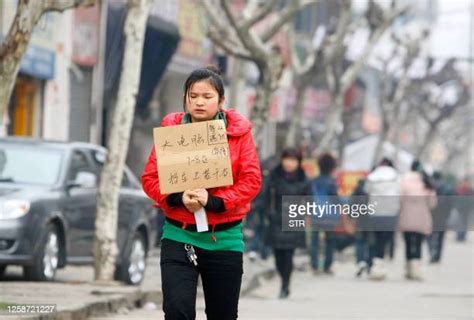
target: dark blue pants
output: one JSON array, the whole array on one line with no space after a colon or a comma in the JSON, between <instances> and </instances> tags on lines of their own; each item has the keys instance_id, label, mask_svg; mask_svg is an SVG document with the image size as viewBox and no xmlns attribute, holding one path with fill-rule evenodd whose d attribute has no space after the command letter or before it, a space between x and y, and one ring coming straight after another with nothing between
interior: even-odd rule
<instances>
[{"instance_id":1,"label":"dark blue pants","mask_svg":"<svg viewBox=\"0 0 474 320\"><path fill-rule=\"evenodd\" d=\"M195 247L198 265L194 266L187 258L183 243L167 239L163 239L161 246L161 270L163 301L163 309L166 320L195 319L196 315L196 296L198 276L201 276L204 293L207 319L232 320L237 319L239 298L243 268L242 252L232 251L211 251Z\"/></svg>"},{"instance_id":2,"label":"dark blue pants","mask_svg":"<svg viewBox=\"0 0 474 320\"><path fill-rule=\"evenodd\" d=\"M387 243L388 245L393 234L393 232L389 231L375 231L374 234L375 241L374 246L374 257L384 259Z\"/></svg>"},{"instance_id":3,"label":"dark blue pants","mask_svg":"<svg viewBox=\"0 0 474 320\"><path fill-rule=\"evenodd\" d=\"M356 234L356 240L355 244L356 248L356 257L357 263L361 262L365 261L370 268L372 264L372 259L375 254L374 249L374 245L371 243L375 241L370 239L374 236L371 232L363 231L358 231Z\"/></svg>"},{"instance_id":4,"label":"dark blue pants","mask_svg":"<svg viewBox=\"0 0 474 320\"><path fill-rule=\"evenodd\" d=\"M431 235L428 238L428 243L430 251L431 259L432 262L438 262L440 261L443 247L444 237L445 232L443 231L433 231Z\"/></svg>"},{"instance_id":5,"label":"dark blue pants","mask_svg":"<svg viewBox=\"0 0 474 320\"><path fill-rule=\"evenodd\" d=\"M325 245L324 266L324 270L326 271L330 270L333 261L333 257L335 246L335 237L333 231L324 231L325 239L324 243ZM319 243L320 231L312 231L311 234L311 265L313 269L318 269L319 265Z\"/></svg>"},{"instance_id":6,"label":"dark blue pants","mask_svg":"<svg viewBox=\"0 0 474 320\"><path fill-rule=\"evenodd\" d=\"M421 249L423 238L424 240L424 235L420 233L414 232L404 232L405 246L406 244L405 250L406 248L406 259L408 260L417 259L421 259L421 257L422 247Z\"/></svg>"},{"instance_id":7,"label":"dark blue pants","mask_svg":"<svg viewBox=\"0 0 474 320\"><path fill-rule=\"evenodd\" d=\"M266 260L270 253L271 248L266 245L264 237L265 233L265 214L263 210L255 210L251 212L251 217L247 216L247 219L251 219L253 221L249 225L254 232L254 236L249 240L248 247L249 251L254 251L259 253L262 259Z\"/></svg>"}]
</instances>

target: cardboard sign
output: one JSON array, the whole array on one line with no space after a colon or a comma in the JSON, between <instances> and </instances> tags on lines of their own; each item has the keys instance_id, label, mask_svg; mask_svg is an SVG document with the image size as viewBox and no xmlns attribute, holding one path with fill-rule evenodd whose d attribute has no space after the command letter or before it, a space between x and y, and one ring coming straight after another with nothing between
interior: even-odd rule
<instances>
[{"instance_id":1,"label":"cardboard sign","mask_svg":"<svg viewBox=\"0 0 474 320\"><path fill-rule=\"evenodd\" d=\"M158 128L154 128L154 138L161 194L167 194L181 192L189 189L204 188L211 188L233 184L231 164L225 124L223 120L213 120L209 121Z\"/></svg>"}]
</instances>

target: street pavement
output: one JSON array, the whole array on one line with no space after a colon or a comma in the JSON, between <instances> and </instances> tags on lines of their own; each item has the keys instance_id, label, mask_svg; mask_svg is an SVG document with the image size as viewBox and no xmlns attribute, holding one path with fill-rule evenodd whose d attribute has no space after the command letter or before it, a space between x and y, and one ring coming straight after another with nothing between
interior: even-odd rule
<instances>
[{"instance_id":1,"label":"street pavement","mask_svg":"<svg viewBox=\"0 0 474 320\"><path fill-rule=\"evenodd\" d=\"M439 265L424 264L425 281L421 282L408 281L404 279L403 248L400 240L395 260L389 264L389 276L385 281L375 282L367 279L367 277L355 278L355 265L348 263L339 263L334 267L336 276L313 276L308 272L296 273L292 285L292 291L289 299L283 301L276 298L280 285L275 279L263 285L253 293L243 299L240 305L240 318L245 319L352 319L404 319L443 319L447 320L462 319L474 319L474 285L473 281L474 263L473 241L467 244L461 244L450 242L447 246L443 262Z\"/></svg>"},{"instance_id":2,"label":"street pavement","mask_svg":"<svg viewBox=\"0 0 474 320\"><path fill-rule=\"evenodd\" d=\"M295 259L299 270L294 271L289 299L281 300L277 298L280 284L277 276L266 280L260 277L259 285L255 290L251 290L255 285L255 277L273 268L273 260L252 262L245 258L243 287L246 294L240 299L239 312L239 319L289 319L293 320L306 319L404 319L455 320L474 319L474 234L471 233L467 243L455 243L453 234L448 235L442 263L438 265L427 264L427 250L424 244L424 269L425 281L421 282L408 281L404 279L404 244L401 237L397 237L397 248L395 258L389 265L389 275L386 281L376 282L368 280L366 276L359 278L354 277L356 268L353 259L353 252L350 248L342 254L337 254L334 268L335 276L315 276L310 272L307 255L300 255ZM85 318L64 313L69 310L75 310L101 302L106 305L141 292L155 292L155 297L139 309L130 309L134 307L120 303L114 313L95 313L88 319L97 320L163 319L160 297L156 297L160 289L159 251L155 250L148 262L148 267L145 280L141 287L126 286L118 284L114 286L102 286L93 282L93 271L91 266L71 266L59 271L56 283L37 283L24 281L21 277L21 268L9 267L5 281L0 281L0 302L21 303L55 303L63 313L63 317L53 319L81 319ZM205 319L205 310L202 292L198 290L197 319ZM0 319L28 319L28 317L10 316L0 315Z\"/></svg>"},{"instance_id":3,"label":"street pavement","mask_svg":"<svg viewBox=\"0 0 474 320\"><path fill-rule=\"evenodd\" d=\"M422 319L431 320L461 320L474 319L474 239L470 238L467 243L458 243L454 241L453 234L449 234L446 245L442 263L437 265L430 265L427 261L427 249L425 244L423 254L425 258L423 266L425 280L421 282L408 281L404 277L404 244L401 238L397 236L397 249L395 259L388 264L389 274L385 281L370 281L365 275L360 278L355 277L356 268L353 262L350 252L338 256L334 268L335 276L315 276L309 271L306 257L298 257L296 265L304 264L307 270L294 272L289 300L281 300L277 298L280 284L277 276L267 280L261 280L258 288L242 298L239 305L239 319L270 319L274 320L283 319L299 320L304 319L331 319L418 320ZM106 316L90 318L96 320L164 319L159 305L156 310L146 309L153 305L148 305L144 308ZM197 319L205 319L203 296L197 300Z\"/></svg>"},{"instance_id":4,"label":"street pavement","mask_svg":"<svg viewBox=\"0 0 474 320\"><path fill-rule=\"evenodd\" d=\"M86 318L92 314L106 314L109 308L123 312L137 304L142 305L148 300L158 305L161 303L161 276L159 262L159 250L153 250L148 258L145 278L140 287L124 285L118 282L110 285L101 285L93 281L94 275L92 266L71 266L58 270L55 282L30 282L23 279L22 268L14 266L8 266L5 277L0 281L0 304L57 304L57 311L62 314L47 318L43 315L43 319L77 320ZM271 271L271 262L252 264L246 256L244 262L245 274L243 278L242 288L244 292L251 290L255 285L255 280L257 276ZM40 319L39 315L6 315L0 313L0 319ZM141 319L140 315L135 319Z\"/></svg>"}]
</instances>

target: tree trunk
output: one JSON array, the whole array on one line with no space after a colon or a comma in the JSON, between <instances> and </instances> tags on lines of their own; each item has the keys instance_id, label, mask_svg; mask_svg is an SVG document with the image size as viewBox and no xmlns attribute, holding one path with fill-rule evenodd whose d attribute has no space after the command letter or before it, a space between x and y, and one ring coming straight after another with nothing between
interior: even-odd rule
<instances>
[{"instance_id":1,"label":"tree trunk","mask_svg":"<svg viewBox=\"0 0 474 320\"><path fill-rule=\"evenodd\" d=\"M94 268L96 281L112 281L115 269L116 257L118 251L116 243L119 197L120 188L125 165L125 161L128 148L140 78L143 48L146 24L151 5L151 0L129 0L127 16L124 28L125 44L123 61L117 102L108 143L109 152L102 173L99 189L97 211L95 226L94 256L95 260Z\"/></svg>"},{"instance_id":2,"label":"tree trunk","mask_svg":"<svg viewBox=\"0 0 474 320\"><path fill-rule=\"evenodd\" d=\"M296 138L297 140L298 129L301 129L301 125L303 116L306 88L307 90L307 84L303 83L296 87L297 93L295 108L292 117L287 136L286 137L286 143L285 143L287 147L295 147L297 143Z\"/></svg>"},{"instance_id":3,"label":"tree trunk","mask_svg":"<svg viewBox=\"0 0 474 320\"><path fill-rule=\"evenodd\" d=\"M10 99L21 63L23 57L26 50L35 26L44 13L50 11L63 11L67 9L84 5L90 5L94 4L95 0L37 0L33 1L19 0L16 14L6 37L0 48L0 127L4 126L4 115L7 110Z\"/></svg>"},{"instance_id":4,"label":"tree trunk","mask_svg":"<svg viewBox=\"0 0 474 320\"><path fill-rule=\"evenodd\" d=\"M379 134L377 144L374 153L372 161L372 167L376 165L381 159L383 155L383 146L388 136L388 132L387 127L382 127L381 131Z\"/></svg>"},{"instance_id":5,"label":"tree trunk","mask_svg":"<svg viewBox=\"0 0 474 320\"><path fill-rule=\"evenodd\" d=\"M323 152L331 150L332 144L337 133L337 127L340 123L341 116L343 112L343 94L337 94L332 104L331 109L328 114L325 122L326 124L326 129L320 142L318 149Z\"/></svg>"},{"instance_id":6,"label":"tree trunk","mask_svg":"<svg viewBox=\"0 0 474 320\"><path fill-rule=\"evenodd\" d=\"M253 129L252 131L254 139L257 145L259 145L261 141L261 134L265 124L268 121L270 100L273 92L272 78L269 70L261 70L261 83L257 86L256 91L256 98L255 103L252 110L251 117L251 121L253 125Z\"/></svg>"},{"instance_id":7,"label":"tree trunk","mask_svg":"<svg viewBox=\"0 0 474 320\"><path fill-rule=\"evenodd\" d=\"M373 157L371 163L371 167L374 167L383 155L383 146L387 138L390 129L389 114L391 104L390 103L389 98L387 98L387 93L386 86L388 73L387 68L388 60L384 65L379 83L380 83L379 93L378 100L378 105L380 110L381 120L381 127L376 147L374 151ZM397 122L398 118L398 113L396 113L392 115L394 117L393 121Z\"/></svg>"},{"instance_id":8,"label":"tree trunk","mask_svg":"<svg viewBox=\"0 0 474 320\"><path fill-rule=\"evenodd\" d=\"M430 124L430 126L429 130L420 146L417 150L416 155L415 154L416 159L420 159L426 151L428 147L432 141L435 135L437 126L438 125Z\"/></svg>"},{"instance_id":9,"label":"tree trunk","mask_svg":"<svg viewBox=\"0 0 474 320\"><path fill-rule=\"evenodd\" d=\"M338 137L338 149L339 165L342 167L344 163L344 151L348 141L350 134L350 123L352 120L354 112L351 110L347 111L345 111L342 116L343 120L343 128L341 133Z\"/></svg>"},{"instance_id":10,"label":"tree trunk","mask_svg":"<svg viewBox=\"0 0 474 320\"><path fill-rule=\"evenodd\" d=\"M246 108L246 105L239 105L239 95L241 95L243 91L242 91L245 86L245 68L246 62L241 59L235 58L232 72L232 76L230 82L230 88L229 97L227 105L232 108L234 108L240 112L242 109Z\"/></svg>"},{"instance_id":11,"label":"tree trunk","mask_svg":"<svg viewBox=\"0 0 474 320\"><path fill-rule=\"evenodd\" d=\"M0 115L3 115L7 109L10 98L21 63L22 58L27 48L33 29L42 13L41 8L37 6L29 7L25 1L18 2L18 10L5 41L0 49ZM3 124L3 116L0 116L0 124Z\"/></svg>"}]
</instances>

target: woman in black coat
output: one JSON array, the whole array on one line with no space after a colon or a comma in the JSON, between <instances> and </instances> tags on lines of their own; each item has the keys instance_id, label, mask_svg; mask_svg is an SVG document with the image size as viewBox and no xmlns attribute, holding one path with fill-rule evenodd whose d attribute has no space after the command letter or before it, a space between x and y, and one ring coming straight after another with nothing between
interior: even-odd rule
<instances>
[{"instance_id":1,"label":"woman in black coat","mask_svg":"<svg viewBox=\"0 0 474 320\"><path fill-rule=\"evenodd\" d=\"M301 165L302 157L301 153L295 149L286 149L282 155L280 164L272 171L265 187L265 193L267 209L266 212L269 223L266 240L268 245L273 248L277 270L282 280L282 285L280 294L280 298L287 298L289 294L289 287L291 274L293 267L293 257L295 248L301 248L305 247L305 233L301 231L282 231L282 216L288 214L282 212L282 196L309 196L312 194L311 183L306 177Z\"/></svg>"}]
</instances>

